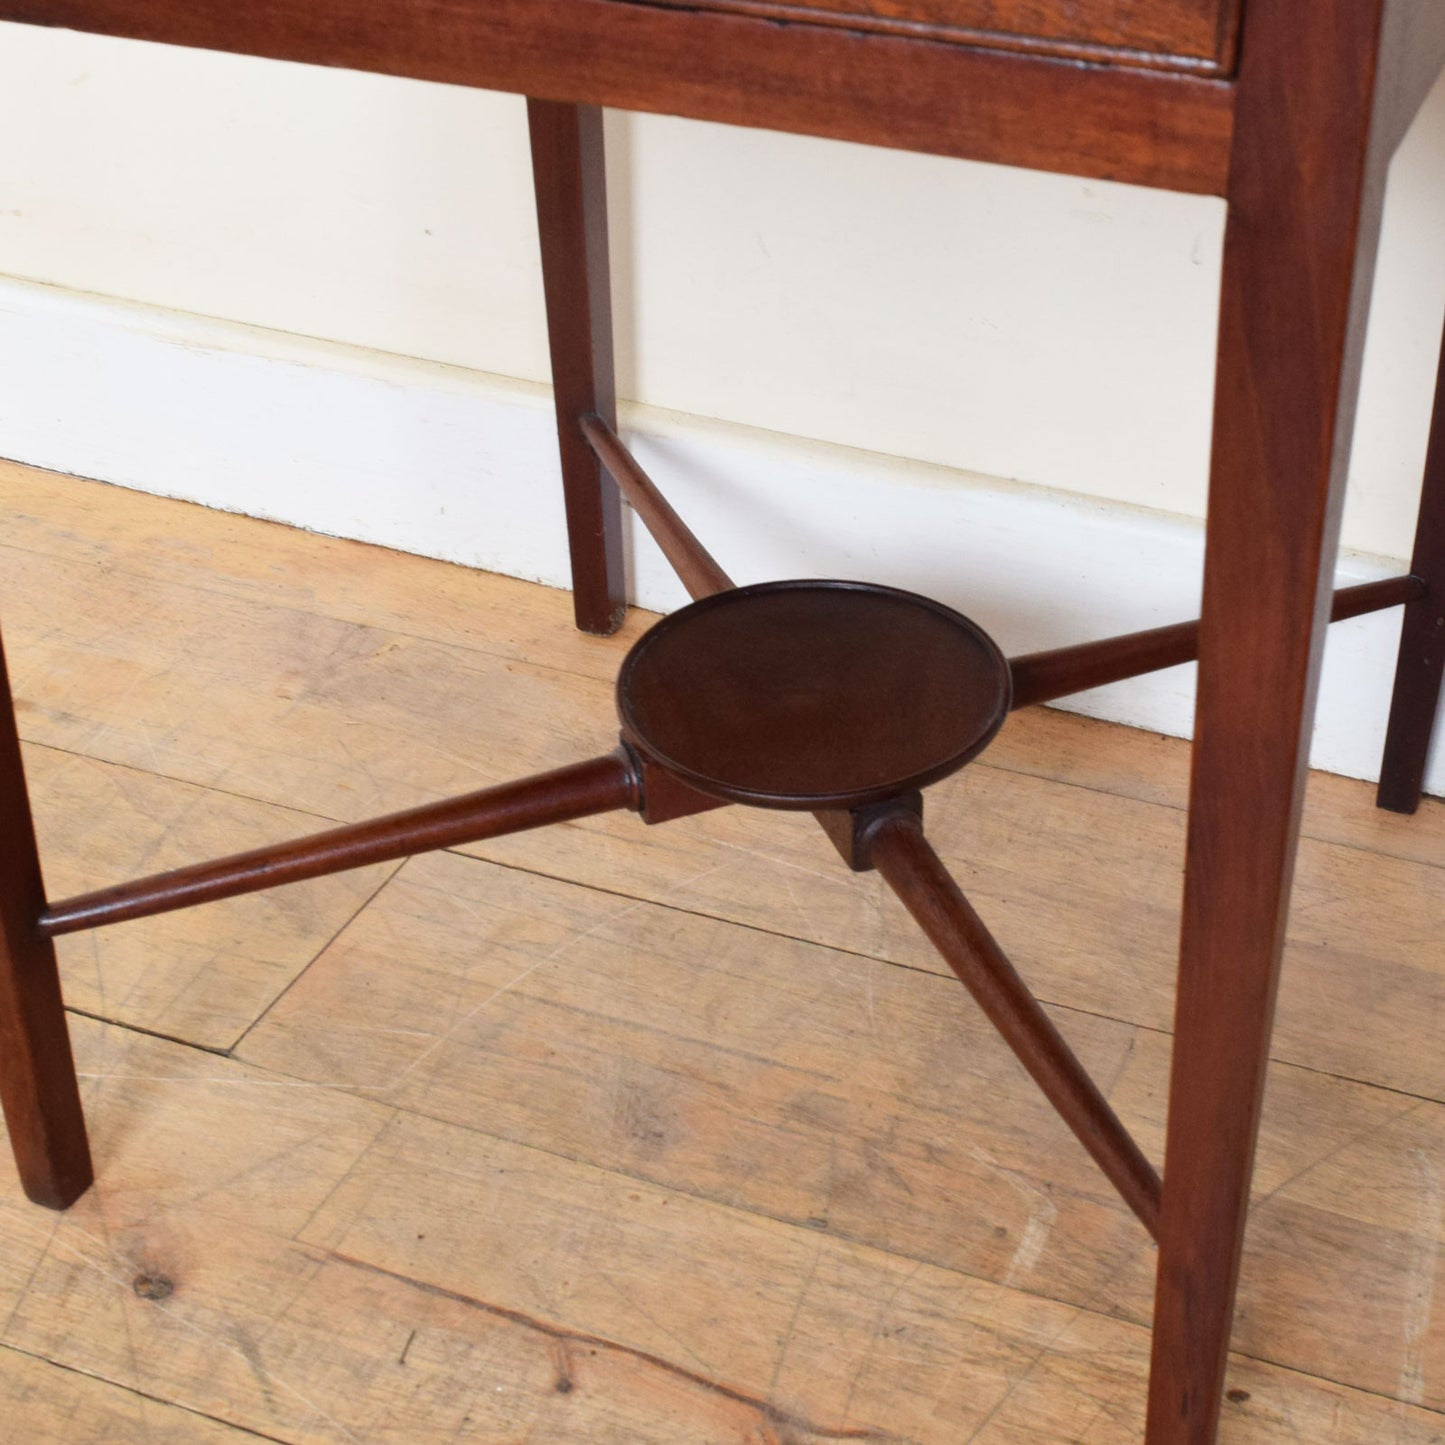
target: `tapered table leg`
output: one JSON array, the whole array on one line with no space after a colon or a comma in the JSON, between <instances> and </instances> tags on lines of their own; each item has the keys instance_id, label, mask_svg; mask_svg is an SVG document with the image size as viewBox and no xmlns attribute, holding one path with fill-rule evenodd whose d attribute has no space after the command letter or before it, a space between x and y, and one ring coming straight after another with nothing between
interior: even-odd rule
<instances>
[{"instance_id":1,"label":"tapered table leg","mask_svg":"<svg viewBox=\"0 0 1445 1445\"><path fill-rule=\"evenodd\" d=\"M92 1168L52 944L36 930L45 901L8 680L0 652L0 1042L0 1096L22 1184L32 1201L54 1208L64 1208L82 1194L92 1180Z\"/></svg>"},{"instance_id":2,"label":"tapered table leg","mask_svg":"<svg viewBox=\"0 0 1445 1445\"><path fill-rule=\"evenodd\" d=\"M598 107L528 99L528 113L554 391L577 624L584 631L603 635L616 630L625 615L621 506L617 487L602 468L580 431L581 417L595 413L615 432L616 420L602 112Z\"/></svg>"},{"instance_id":3,"label":"tapered table leg","mask_svg":"<svg viewBox=\"0 0 1445 1445\"><path fill-rule=\"evenodd\" d=\"M584 417L579 426L591 449L637 513L694 601L736 586L608 426L596 415Z\"/></svg>"},{"instance_id":4,"label":"tapered table leg","mask_svg":"<svg viewBox=\"0 0 1445 1445\"><path fill-rule=\"evenodd\" d=\"M1422 794L1426 765L1445 673L1445 346L1443 342L1411 570L1426 583L1427 594L1409 604L1405 611L1377 802L1381 808L1403 813L1415 813Z\"/></svg>"},{"instance_id":5,"label":"tapered table leg","mask_svg":"<svg viewBox=\"0 0 1445 1445\"><path fill-rule=\"evenodd\" d=\"M866 860L880 872L1064 1120L1152 1235L1158 1233L1160 1182L1154 1169L1003 952L926 839L918 816L902 807L872 830L865 843Z\"/></svg>"},{"instance_id":6,"label":"tapered table leg","mask_svg":"<svg viewBox=\"0 0 1445 1445\"><path fill-rule=\"evenodd\" d=\"M1215 1439L1258 1127L1342 491L1387 156L1372 121L1382 25L1380 0L1253 0L1247 9L1230 184L1179 981L1165 1167L1147 1445L1207 1445Z\"/></svg>"},{"instance_id":7,"label":"tapered table leg","mask_svg":"<svg viewBox=\"0 0 1445 1445\"><path fill-rule=\"evenodd\" d=\"M133 880L54 903L39 916L39 932L47 937L122 922L409 856L641 805L639 773L630 755L622 751L435 803Z\"/></svg>"}]
</instances>

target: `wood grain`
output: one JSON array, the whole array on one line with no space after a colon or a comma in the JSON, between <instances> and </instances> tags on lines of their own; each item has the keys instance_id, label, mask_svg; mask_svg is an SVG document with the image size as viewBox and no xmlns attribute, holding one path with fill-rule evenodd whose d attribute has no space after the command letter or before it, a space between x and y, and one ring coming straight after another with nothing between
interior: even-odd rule
<instances>
[{"instance_id":1,"label":"wood grain","mask_svg":"<svg viewBox=\"0 0 1445 1445\"><path fill-rule=\"evenodd\" d=\"M621 632L610 639L580 636L567 624L571 602L562 592L401 553L33 469L0 460L0 503L4 509L3 545L49 557L83 560L87 568L306 611L332 619L517 660L610 683L631 642L656 616L633 608ZM1014 716L975 768L999 768L1176 808L1186 805L1189 743L1046 708ZM1445 800L1426 798L1417 817L1405 821L1375 809L1369 789L1352 780L1316 771L1309 778L1302 835L1436 866L1445 865Z\"/></svg>"},{"instance_id":2,"label":"wood grain","mask_svg":"<svg viewBox=\"0 0 1445 1445\"><path fill-rule=\"evenodd\" d=\"M685 0L690 7L767 16L783 20L820 22L894 33L927 33L930 37L1112 63L1153 65L1215 73L1226 72L1233 64L1241 0L1106 0L1083 9L1064 0L893 0L886 4L866 4L859 0ZM684 0L652 0L656 3L682 5Z\"/></svg>"},{"instance_id":3,"label":"wood grain","mask_svg":"<svg viewBox=\"0 0 1445 1445\"><path fill-rule=\"evenodd\" d=\"M678 1445L878 1439L953 1445L975 1425L983 1445L1135 1443L1140 1438L1152 1256L1132 1221L953 981L909 963L906 928L806 820L732 809L655 828L550 830L552 852L500 862L445 853L411 861L331 941L304 890L181 914L198 934L155 938L110 964L105 1004L177 1002L206 1028L264 1006L221 910L266 901L283 911L247 929L280 930L272 983L305 968L229 1059L84 1018L73 1021L100 1172L95 1190L61 1218L28 1206L7 1174L0 1183L0 1395L17 1351L89 1383L46 1390L109 1445L177 1429L249 1431L288 1441L440 1445L451 1438ZM45 701L23 723L139 765L30 746L52 874L73 874L210 836L290 831L299 792L348 808L534 760L611 721L606 687L583 676L617 639L576 641L563 595L152 499L13 471L4 547L7 622ZM1439 867L1371 850L1368 833L1321 794L1320 827L1351 842L1307 848L1297 929L1305 1064L1272 1066L1222 1439L1229 1445L1433 1445L1441 1433L1439 1104L1329 1074L1318 1061L1352 1054L1429 1083L1439 1005L1432 978ZM1163 1015L1180 855L1172 744L1041 711L999 739L1007 769L976 765L929 799L930 826L1022 966L1103 1005L1050 1013L1149 1151L1160 1147L1168 1035L1125 1014ZM435 708L436 729L408 765L398 746L413 705ZM120 1388L190 1413L133 1415L86 1399ZM426 665L479 690L449 701L441 686L408 697ZM1079 879L1086 845L1124 839ZM208 682L240 728L196 701ZM264 800L226 794L227 780L272 793ZM83 827L86 798L101 803L95 836ZM1129 743L1143 743L1139 776L1126 773Z\"/></svg>"},{"instance_id":4,"label":"wood grain","mask_svg":"<svg viewBox=\"0 0 1445 1445\"><path fill-rule=\"evenodd\" d=\"M850 1439L941 1445L958 1440L958 1418L977 1425L983 1444L1122 1445L1137 1438L1147 1333L1138 1326L631 1181L462 1129L386 1112L323 1089L278 1088L278 1076L83 1021L77 1042L99 1125L120 1144L107 1157L96 1191L67 1216L40 1215L0 1191L0 1299L5 1319L0 1392L19 1350L53 1357L44 1410L73 1398L57 1380L85 1371L85 1392L136 1391L274 1439L331 1445L438 1445L457 1438L613 1445L816 1445ZM1228 1445L1434 1445L1440 1415L1239 1356L1233 1361ZM137 1418L115 1408L104 1415L106 1445L169 1437L159 1408ZM228 1142L216 1141L211 1096L228 1099ZM400 1172L421 1164L428 1190L410 1193ZM517 1248L489 1246L504 1220ZM191 1164L183 1181L172 1167L177 1152ZM711 1376L688 1351L711 1352ZM333 1197L313 1214L319 1188Z\"/></svg>"},{"instance_id":5,"label":"wood grain","mask_svg":"<svg viewBox=\"0 0 1445 1445\"><path fill-rule=\"evenodd\" d=\"M1391 70L1385 0L1251 0L1244 23L1228 191L1193 750L1148 1431L1149 1445L1211 1445L1215 1439L1294 873L1300 816L1354 419L1391 142L1385 116Z\"/></svg>"},{"instance_id":6,"label":"wood grain","mask_svg":"<svg viewBox=\"0 0 1445 1445\"><path fill-rule=\"evenodd\" d=\"M939 42L924 29L894 36L841 27L774 22L716 7L638 5L623 0L351 0L344 8L263 0L245 10L194 7L178 0L27 0L0 18L492 88L528 95L565 448L579 459L573 361L590 371L584 404L611 421L597 286L605 210L601 198L600 105L769 127L835 138L1182 189L1223 192L1228 205L1199 665L1146 1425L1148 1445L1216 1445L1296 861L1309 742L1328 605L1325 562L1336 546L1387 166L1419 79L1396 86L1413 36L1433 56L1442 31L1417 24L1417 0L1251 0L1235 84ZM440 1288L441 1270L459 1278L464 1299L502 1293L511 1309L640 1354L682 1356L701 1376L758 1402L771 1425L901 1441L945 1413L951 1434L982 1435L1053 1338L1034 1300L970 1289L854 1244L403 1112L386 1123L298 1231L298 1238L370 1270ZM89 1179L53 958L34 930L43 899L19 750L6 701L0 812L18 846L0 894L2 1086L20 1174L31 1199L61 1206ZM1431 1296L1439 1250L1439 1175L1421 1179L1411 1245L1381 1252L1364 1274L1379 1290L1384 1260L1411 1260L1396 1392L1408 1402L1430 1401ZM617 549L604 547L594 464L567 468L580 622L600 632L621 615ZM376 676L353 649L374 639L324 626L339 646L327 667L299 672L294 700L362 702L358 681ZM926 860L948 884L954 929L909 894L907 871L880 859L925 929L993 944L987 930L932 853ZM1072 1058L1025 985L994 960L1033 1012L1026 1063ZM485 1213L508 1216L505 1233L489 1233L462 1264L465 1206L485 1199ZM1331 1368L1329 1350L1305 1350L1306 1367L1374 1387L1379 1354ZM934 1356L936 1312L913 1304L919 1292L953 1295L946 1317L968 1340ZM565 944L543 953L453 1021L454 1031L551 963ZM1048 40L1046 0L1000 0L999 17ZM591 1267L575 1270L559 1289L537 1264L562 1236ZM412 655L410 703L441 702L435 659ZM950 1360L963 1395L924 1396L919 1371ZM857 1301L886 1299L893 1333L857 1329ZM234 680L210 657L202 696L241 703ZM1217 55L1242 12L1205 0ZM1130 24L1146 39L1170 0L1140 0ZM153 1303L174 1286L147 1268L132 1292ZM449 1161L441 1184L418 1195L415 1180L439 1153ZM1103 1096L1089 1095L1089 1119L1117 1128ZM997 1022L1004 1017L965 967L959 971ZM113 658L93 649L86 671L103 675ZM1079 1072L1064 1093L1077 1100L1091 1087ZM1122 1173L1153 1182L1140 1155ZM1315 1314L1332 1310L1313 1276ZM237 724L273 720L265 703Z\"/></svg>"},{"instance_id":7,"label":"wood grain","mask_svg":"<svg viewBox=\"0 0 1445 1445\"><path fill-rule=\"evenodd\" d=\"M512 595L535 597L542 619L525 620L516 601L502 609L503 637L531 638L554 618L558 666L529 664L457 639L449 593L437 627L405 620L409 605L425 615L438 589L418 586L384 605L393 624L384 629L326 615L363 611L357 599L392 554L356 546L353 580L331 584L317 611L264 604L248 582L209 592L120 565L97 596L93 568L107 554L83 548L68 560L49 550L8 552L0 587L29 738L342 822L449 796L603 752L617 740L611 685L577 677L565 599L514 583ZM1045 1000L1169 1028L1183 835L1180 811L1115 795L1135 747L1146 769L1131 790L1174 802L1182 747L1040 709L1011 719L989 754L1027 773L977 764L930 790L928 825L939 849L1027 979ZM1275 1057L1445 1099L1445 1069L1433 1033L1445 1001L1445 962L1434 942L1445 928L1439 868L1361 850L1384 827L1403 844L1414 837L1398 817L1381 824L1365 785L1317 776L1323 798L1356 797L1351 814L1331 808L1326 832L1352 839L1350 846L1309 842L1302 848ZM488 859L935 971L943 967L876 881L851 879L810 823L734 808L650 830L625 816L469 848ZM230 525L270 556L277 528L230 518ZM128 494L96 487L109 507L96 513L91 530L104 533ZM217 852L290 834L291 824L262 833L254 838L228 828ZM1445 805L1426 804L1416 826L1441 822L1434 858L1445 856ZM166 861L199 856L178 833ZM59 512L56 530L83 525L74 511ZM74 882L100 885L122 875L118 868ZM612 663L618 641L588 639ZM396 559L401 576L413 575L418 559ZM1338 1029L1341 1013L1361 1021L1357 1029ZM139 513L149 513L155 499L133 498ZM448 582L459 568L430 564ZM1077 767L1083 787L1060 780ZM323 557L337 545L315 538Z\"/></svg>"},{"instance_id":8,"label":"wood grain","mask_svg":"<svg viewBox=\"0 0 1445 1445\"><path fill-rule=\"evenodd\" d=\"M67 1445L110 1445L124 1441L146 1441L153 1445L240 1445L255 1439L253 1435L160 1401L117 1387L9 1348L0 1348L0 1410L12 1440L35 1442L63 1442Z\"/></svg>"},{"instance_id":9,"label":"wood grain","mask_svg":"<svg viewBox=\"0 0 1445 1445\"><path fill-rule=\"evenodd\" d=\"M1167 1029L1170 1025L1185 820L1176 810L973 765L930 790L926 817L939 850L1024 976L1045 1000ZM1273 1056L1440 1099L1445 1096L1445 1065L1433 1039L1445 1000L1445 962L1435 941L1445 927L1445 890L1437 867L1310 840L1301 849ZM514 866L670 901L676 906L938 972L943 968L876 881L852 879L839 870L829 846L800 824L734 809L669 825L666 837L617 823L588 824L544 837L504 840L465 851ZM1338 1028L1341 1015L1361 1021L1353 1031ZM1350 785L1367 799L1368 785Z\"/></svg>"},{"instance_id":10,"label":"wood grain","mask_svg":"<svg viewBox=\"0 0 1445 1445\"><path fill-rule=\"evenodd\" d=\"M13 551L0 582L0 604L17 638L12 663L26 739L344 822L438 800L610 751L618 734L607 685L553 669L515 663L495 653L435 644L424 638L333 620L316 613L112 575L104 595L86 592L86 564ZM148 616L154 625L138 632L126 619Z\"/></svg>"},{"instance_id":11,"label":"wood grain","mask_svg":"<svg viewBox=\"0 0 1445 1445\"><path fill-rule=\"evenodd\" d=\"M310 533L291 527L0 461L0 504L8 569L11 549L102 573L128 588L142 582L186 589L196 610L208 608L210 596L254 601L398 635L413 636L513 661L525 659L556 670L610 682L629 645L656 615L632 610L621 631L609 639L579 635L571 624L571 600L567 593L393 550ZM56 607L83 607L80 597L58 593Z\"/></svg>"},{"instance_id":12,"label":"wood grain","mask_svg":"<svg viewBox=\"0 0 1445 1445\"><path fill-rule=\"evenodd\" d=\"M68 1004L72 1008L209 1048L227 1049L369 899L396 867L379 865L269 894L234 900L57 943ZM279 841L319 825L313 816L73 754L29 747L26 764L33 784L50 891L56 897L265 841Z\"/></svg>"},{"instance_id":13,"label":"wood grain","mask_svg":"<svg viewBox=\"0 0 1445 1445\"><path fill-rule=\"evenodd\" d=\"M1050 779L1178 809L1186 806L1190 749L1187 741L1141 730L1130 729L1043 707L1012 719L990 750L984 765ZM1439 867L1445 864L1445 800L1426 797L1417 815L1406 820L1376 808L1373 788L1354 779L1317 771L1308 775L1300 836Z\"/></svg>"},{"instance_id":14,"label":"wood grain","mask_svg":"<svg viewBox=\"0 0 1445 1445\"><path fill-rule=\"evenodd\" d=\"M703 1198L1147 1325L1152 1294L1152 1255L1136 1224L956 985L866 959L775 938L455 857L414 860L245 1040L243 1058L288 1077L352 1089L363 1096ZM1260 1245L1252 1250L1238 1347L1272 1360L1388 1393L1404 1367L1402 1326L1442 1234L1428 1207L1432 1162L1445 1148L1445 1108L1297 1068L1276 1066L1256 1189ZM1169 1038L1091 1015L1055 1009L1053 1018L1150 1152L1161 1145ZM1310 1333L1289 1323L1351 1308L1367 1277L1372 1331ZM1426 1360L1445 1344L1444 1322L1431 1319L1419 1344ZM396 967L406 939L416 954L413 969ZM1445 1407L1445 1382L1428 1385L1430 1402Z\"/></svg>"}]
</instances>

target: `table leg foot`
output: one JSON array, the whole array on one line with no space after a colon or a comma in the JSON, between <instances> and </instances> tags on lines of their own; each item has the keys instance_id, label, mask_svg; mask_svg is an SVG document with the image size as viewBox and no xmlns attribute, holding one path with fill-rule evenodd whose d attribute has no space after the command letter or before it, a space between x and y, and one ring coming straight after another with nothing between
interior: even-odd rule
<instances>
[{"instance_id":1,"label":"table leg foot","mask_svg":"<svg viewBox=\"0 0 1445 1445\"><path fill-rule=\"evenodd\" d=\"M38 932L37 922L44 905L43 888L4 658L0 653L0 859L0 1097L22 1185L31 1200L53 1208L65 1208L89 1187L93 1174L53 948Z\"/></svg>"}]
</instances>

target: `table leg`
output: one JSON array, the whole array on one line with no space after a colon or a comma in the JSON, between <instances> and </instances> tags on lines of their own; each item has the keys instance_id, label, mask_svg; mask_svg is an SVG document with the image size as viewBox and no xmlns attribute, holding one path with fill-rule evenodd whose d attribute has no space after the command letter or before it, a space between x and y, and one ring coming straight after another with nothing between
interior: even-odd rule
<instances>
[{"instance_id":1,"label":"table leg","mask_svg":"<svg viewBox=\"0 0 1445 1445\"><path fill-rule=\"evenodd\" d=\"M1148 1445L1211 1445L1217 1428L1265 1076L1302 795L1387 158L1371 145L1374 81L1382 34L1380 0L1253 0L1247 14L1229 194L1195 737L1147 1434Z\"/></svg>"},{"instance_id":2,"label":"table leg","mask_svg":"<svg viewBox=\"0 0 1445 1445\"><path fill-rule=\"evenodd\" d=\"M52 944L37 931L45 901L8 680L0 651L0 859L0 1098L25 1194L39 1204L63 1209L86 1190L93 1175Z\"/></svg>"},{"instance_id":3,"label":"table leg","mask_svg":"<svg viewBox=\"0 0 1445 1445\"><path fill-rule=\"evenodd\" d=\"M620 625L626 612L620 495L580 432L581 417L595 414L616 430L611 309L602 113L599 107L531 99L527 101L552 369L577 624L583 631L607 635Z\"/></svg>"},{"instance_id":4,"label":"table leg","mask_svg":"<svg viewBox=\"0 0 1445 1445\"><path fill-rule=\"evenodd\" d=\"M1428 593L1405 608L1393 695L1377 800L1379 807L1402 813L1415 813L1421 797L1429 748L1435 725L1445 667L1445 346L1443 342L1411 571L1426 582Z\"/></svg>"}]
</instances>

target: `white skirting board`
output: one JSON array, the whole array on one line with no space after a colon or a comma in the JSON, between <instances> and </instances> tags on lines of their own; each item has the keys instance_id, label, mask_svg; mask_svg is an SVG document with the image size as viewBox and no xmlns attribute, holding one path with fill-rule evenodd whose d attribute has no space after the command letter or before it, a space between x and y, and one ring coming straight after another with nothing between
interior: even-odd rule
<instances>
[{"instance_id":1,"label":"white skirting board","mask_svg":"<svg viewBox=\"0 0 1445 1445\"><path fill-rule=\"evenodd\" d=\"M501 378L11 281L0 281L0 455L17 461L562 586L568 581L549 393L542 388ZM738 582L803 575L871 579L923 592L975 617L1011 654L1154 626L1197 616L1204 531L1192 520L640 407L623 413L623 433L681 513ZM1376 777L1398 634L1398 611L1336 625L1330 633L1312 761L1318 767L1355 777ZM1184 666L1067 700L1070 709L1177 736L1190 735L1194 668ZM665 611L687 599L633 518L629 578L635 601ZM1351 553L1339 559L1340 583L1369 580L1404 570L1401 562ZM1428 790L1445 794L1445 748L1437 737Z\"/></svg>"}]
</instances>

